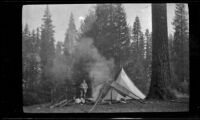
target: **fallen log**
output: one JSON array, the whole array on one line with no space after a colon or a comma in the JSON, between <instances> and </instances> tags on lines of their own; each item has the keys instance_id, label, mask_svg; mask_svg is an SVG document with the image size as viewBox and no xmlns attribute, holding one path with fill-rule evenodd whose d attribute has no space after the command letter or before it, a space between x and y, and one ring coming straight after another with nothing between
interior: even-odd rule
<instances>
[{"instance_id":1,"label":"fallen log","mask_svg":"<svg viewBox=\"0 0 200 120\"><path fill-rule=\"evenodd\" d=\"M75 99L70 99L72 100L67 101L61 105L59 106L62 107L63 107L73 101Z\"/></svg>"},{"instance_id":2,"label":"fallen log","mask_svg":"<svg viewBox=\"0 0 200 120\"><path fill-rule=\"evenodd\" d=\"M50 108L54 108L68 101L67 100L67 99L61 101L60 102L55 104L51 106L50 107Z\"/></svg>"}]
</instances>

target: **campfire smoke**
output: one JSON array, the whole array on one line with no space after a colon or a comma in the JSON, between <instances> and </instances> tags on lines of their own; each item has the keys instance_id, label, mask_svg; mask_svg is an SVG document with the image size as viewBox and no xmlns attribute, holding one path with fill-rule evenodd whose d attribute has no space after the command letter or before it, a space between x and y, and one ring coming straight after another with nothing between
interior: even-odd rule
<instances>
[{"instance_id":1,"label":"campfire smoke","mask_svg":"<svg viewBox=\"0 0 200 120\"><path fill-rule=\"evenodd\" d=\"M88 59L92 59L87 63L87 71L89 74L90 79L92 84L92 88L93 88L102 83L106 81L112 80L113 79L113 75L114 61L115 60L111 59L108 60L98 52L97 48L93 45L93 40L89 38L84 38L82 39L81 39L77 47L78 52L79 53L75 55L79 55L80 58L87 57Z\"/></svg>"},{"instance_id":2,"label":"campfire smoke","mask_svg":"<svg viewBox=\"0 0 200 120\"><path fill-rule=\"evenodd\" d=\"M55 81L59 83L59 82L62 83L67 79L65 78L71 78L70 74L78 71L73 70L73 65L71 64L76 64L76 61L79 61L83 59L87 60L87 62L82 64L86 64L84 70L88 73L90 81L91 81L92 91L96 90L97 88L100 89L101 87L96 87L100 84L113 79L113 75L114 61L113 59L107 59L99 53L97 49L93 44L93 40L89 38L83 38L79 40L79 41L74 52L71 57L73 58L73 59L68 60L70 57L67 57L63 55L55 57L53 66L52 71L56 80ZM73 77L72 80L73 82Z\"/></svg>"}]
</instances>

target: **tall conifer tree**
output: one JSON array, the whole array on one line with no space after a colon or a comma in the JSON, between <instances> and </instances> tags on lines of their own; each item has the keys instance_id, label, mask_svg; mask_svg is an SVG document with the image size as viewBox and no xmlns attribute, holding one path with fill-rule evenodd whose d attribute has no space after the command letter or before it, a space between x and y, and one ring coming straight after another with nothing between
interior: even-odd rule
<instances>
[{"instance_id":1,"label":"tall conifer tree","mask_svg":"<svg viewBox=\"0 0 200 120\"><path fill-rule=\"evenodd\" d=\"M78 33L76 29L76 26L75 26L73 14L71 13L69 21L68 28L65 35L64 46L64 53L66 56L71 55L74 51L75 47L77 43Z\"/></svg>"},{"instance_id":2,"label":"tall conifer tree","mask_svg":"<svg viewBox=\"0 0 200 120\"><path fill-rule=\"evenodd\" d=\"M107 4L103 5L101 4L96 6L96 12L95 10L96 20L94 26L94 31L96 31L96 35L94 38L94 44L100 52L103 55L107 58L114 58L116 66L116 71L118 71L124 64L126 60L123 58L126 58L127 57L129 52L128 47L130 43L129 38L129 31L128 26L126 20L126 15L123 6L120 4Z\"/></svg>"},{"instance_id":3,"label":"tall conifer tree","mask_svg":"<svg viewBox=\"0 0 200 120\"><path fill-rule=\"evenodd\" d=\"M152 69L151 84L148 96L146 97L149 99L159 99L163 100L170 99L174 97L172 93L170 92L168 87L166 83L171 80L170 68L169 61L168 41L167 24L167 10L166 4L152 4Z\"/></svg>"},{"instance_id":4,"label":"tall conifer tree","mask_svg":"<svg viewBox=\"0 0 200 120\"><path fill-rule=\"evenodd\" d=\"M116 47L115 50L117 57L119 68L122 68L125 64L127 60L127 58L129 55L129 47L130 41L129 34L129 30L126 20L126 14L122 5L121 4L117 4L115 10L116 8L116 17L118 18L114 20L117 20L115 24L114 22L114 26L116 26L118 31L118 33L117 31L118 36L115 43L116 43Z\"/></svg>"},{"instance_id":5,"label":"tall conifer tree","mask_svg":"<svg viewBox=\"0 0 200 120\"><path fill-rule=\"evenodd\" d=\"M141 34L141 28L140 21L138 16L136 16L133 26L132 32L133 36L133 42L132 46L134 50L133 52L134 52L138 53L139 49L139 42Z\"/></svg>"},{"instance_id":6,"label":"tall conifer tree","mask_svg":"<svg viewBox=\"0 0 200 120\"><path fill-rule=\"evenodd\" d=\"M175 30L173 44L173 55L175 64L175 73L177 76L177 80L180 81L189 80L189 39L188 22L187 13L185 9L185 5L181 3L177 4L176 3L175 18L173 22L174 28Z\"/></svg>"},{"instance_id":7,"label":"tall conifer tree","mask_svg":"<svg viewBox=\"0 0 200 120\"><path fill-rule=\"evenodd\" d=\"M54 25L53 27L50 11L48 6L46 6L46 7L43 18L43 23L41 27L41 40L40 49L41 67L42 72L41 75L41 81L44 89L42 89L52 93L54 83L53 82L53 77L54 77L52 72L51 71L53 64L53 60L55 56L54 36L54 29L53 31ZM51 99L52 101L52 98Z\"/></svg>"}]
</instances>

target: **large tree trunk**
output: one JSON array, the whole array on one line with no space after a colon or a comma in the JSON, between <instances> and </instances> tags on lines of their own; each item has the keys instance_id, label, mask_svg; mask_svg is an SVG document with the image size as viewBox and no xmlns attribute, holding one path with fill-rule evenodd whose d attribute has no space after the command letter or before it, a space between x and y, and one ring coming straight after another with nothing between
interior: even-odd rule
<instances>
[{"instance_id":1,"label":"large tree trunk","mask_svg":"<svg viewBox=\"0 0 200 120\"><path fill-rule=\"evenodd\" d=\"M149 93L147 97L147 99L163 99L161 100L172 98L172 94L169 91L166 84L167 81L171 81L170 69L169 62L168 43L167 23L167 17L166 8L166 4L152 4L152 69L151 84Z\"/></svg>"}]
</instances>

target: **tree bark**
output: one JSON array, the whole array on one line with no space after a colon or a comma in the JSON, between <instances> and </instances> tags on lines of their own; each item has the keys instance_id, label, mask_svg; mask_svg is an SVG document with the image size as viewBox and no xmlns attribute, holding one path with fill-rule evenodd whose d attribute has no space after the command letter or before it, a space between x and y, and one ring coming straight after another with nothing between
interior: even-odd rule
<instances>
[{"instance_id":1,"label":"tree bark","mask_svg":"<svg viewBox=\"0 0 200 120\"><path fill-rule=\"evenodd\" d=\"M171 80L170 68L169 63L168 41L167 25L167 21L166 4L152 4L152 69L151 84L148 96L147 95L147 99L159 99L163 100L173 98L172 92L171 94L168 89L166 83L169 83Z\"/></svg>"}]
</instances>

